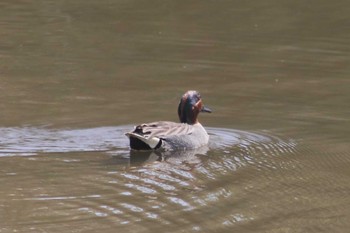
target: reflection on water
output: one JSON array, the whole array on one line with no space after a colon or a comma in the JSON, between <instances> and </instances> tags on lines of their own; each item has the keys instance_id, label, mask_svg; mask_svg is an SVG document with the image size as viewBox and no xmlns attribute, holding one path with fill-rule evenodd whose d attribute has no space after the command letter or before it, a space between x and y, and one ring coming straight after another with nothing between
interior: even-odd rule
<instances>
[{"instance_id":1,"label":"reflection on water","mask_svg":"<svg viewBox=\"0 0 350 233\"><path fill-rule=\"evenodd\" d=\"M0 128L0 156L23 155L34 155L38 153L68 152L97 151L104 151L111 150L113 147L126 148L128 144L125 141L124 133L127 127L106 127L86 129L66 130L52 130L44 128L25 127L23 128Z\"/></svg>"},{"instance_id":2,"label":"reflection on water","mask_svg":"<svg viewBox=\"0 0 350 233\"><path fill-rule=\"evenodd\" d=\"M268 182L272 178L269 170L291 169L277 160L291 160L283 157L295 153L296 142L292 140L285 141L271 135L219 128L207 128L211 138L209 146L197 150L166 152L151 151L147 152L128 151L128 141L124 134L131 126L120 127L106 127L89 129L61 130L42 128L1 128L1 152L3 159L25 155L29 157L18 157L19 164L6 172L8 179L4 181L5 186L19 179L32 179L31 187L13 187L8 191L1 193L12 200L13 204L7 207L10 212L17 204L25 206L22 214L15 218L7 217L9 224L15 220L21 225L32 222L32 231L41 229L48 222L65 222L73 216L74 221L70 220L70 225L75 225L84 220L89 220L84 229L92 229L102 221L109 221L108 229L114 226L136 229L144 225L153 230L161 229L170 224L181 224L186 231L224 228L237 222L251 222L257 217L250 212L243 212L238 208L233 208L245 192L253 189L255 184L248 184L243 190L231 184L237 184L253 175L242 175L246 169L261 170ZM197 224L197 216L210 216L217 213L212 209L213 205L221 211L220 222L213 223L210 219ZM46 186L52 182L62 185L54 185ZM34 165L36 171L31 170ZM235 180L235 173L239 174ZM57 230L65 228L56 227Z\"/></svg>"},{"instance_id":3,"label":"reflection on water","mask_svg":"<svg viewBox=\"0 0 350 233\"><path fill-rule=\"evenodd\" d=\"M142 229L153 231L181 225L181 229L186 232L197 231L226 231L233 228L238 230L259 226L263 230L266 223L269 230L282 223L284 227L292 229L295 225L304 226L308 224L315 227L324 224L323 216L330 211L346 211L346 207L338 206L346 200L348 192L346 177L340 173L334 177L328 177L325 173L314 170L312 176L306 171L310 166L316 168L329 167L333 161L328 159L326 154L322 157L291 139L282 139L266 132L262 133L220 128L207 128L211 138L209 146L198 150L170 152L144 152L128 151L128 140L123 134L130 126L64 130L41 128L1 128L2 168L3 172L1 196L2 214L7 219L6 223L1 225L2 230L11 229L13 225L17 230L26 230L29 224L32 232L51 229L61 231L73 226L86 231L101 228L106 231L113 231L116 227L123 230L138 231ZM317 164L309 163L314 159L303 159L305 154L318 160ZM345 217L336 218L341 226L346 221ZM29 148L32 156L20 157ZM324 178L329 181L325 187ZM320 199L313 199L316 194Z\"/></svg>"},{"instance_id":4,"label":"reflection on water","mask_svg":"<svg viewBox=\"0 0 350 233\"><path fill-rule=\"evenodd\" d=\"M120 154L125 153L125 150L129 150L129 144L124 132L128 132L132 126L131 125L116 127L105 127L85 129L55 130L57 129L28 127L16 128L0 128L0 156L33 155L40 153L58 153L102 151L107 151L111 154ZM296 143L292 140L288 142L284 142L280 139L271 135L254 133L244 131L220 128L216 128L206 127L210 137L209 145L192 151L161 151L144 152L130 151L131 160L146 160L157 157L159 161L167 160L172 157L180 158L191 157L197 154L205 155L209 149L223 150L235 146L245 148L248 150L251 146L262 150L265 148L269 154L274 151L286 152L294 148Z\"/></svg>"}]
</instances>

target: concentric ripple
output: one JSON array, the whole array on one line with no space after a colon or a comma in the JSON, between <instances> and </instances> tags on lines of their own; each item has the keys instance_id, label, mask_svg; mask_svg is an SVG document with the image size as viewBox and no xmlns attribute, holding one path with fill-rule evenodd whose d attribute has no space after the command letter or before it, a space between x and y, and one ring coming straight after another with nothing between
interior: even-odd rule
<instances>
[{"instance_id":1,"label":"concentric ripple","mask_svg":"<svg viewBox=\"0 0 350 233\"><path fill-rule=\"evenodd\" d=\"M274 172L278 170L283 177L284 171L294 173L294 168L299 165L288 156L296 151L297 144L293 139L283 140L266 132L249 132L238 130L219 128L207 128L210 138L210 145L197 150L168 152L130 152L128 148L128 140L124 135L132 127L130 126L64 130L32 127L16 128L0 128L0 154L10 166L6 166L6 173L9 177L3 185L10 187L12 183L24 183L20 189L9 188L9 194L3 190L3 195L9 196L14 202L31 208L25 209L26 219L34 222L44 214L46 219L63 222L73 218L71 224L78 226L83 221L85 230L93 230L103 222L109 221L108 228L126 229L131 231L146 228L153 231L157 231L169 226L181 225L184 232L224 229L238 223L247 223L257 220L257 215L248 208L244 208L247 204L251 206L258 205L253 203L256 198L265 199L261 194L269 190L262 184L270 184L274 177ZM38 227L46 223L38 221ZM13 168L13 160L18 161ZM276 195L280 198L285 192ZM198 221L206 217L207 221ZM27 158L19 156L32 155ZM57 224L54 229L60 230Z\"/></svg>"},{"instance_id":2,"label":"concentric ripple","mask_svg":"<svg viewBox=\"0 0 350 233\"><path fill-rule=\"evenodd\" d=\"M124 134L133 127L127 125L116 127L103 127L83 129L54 129L31 127L0 128L0 156L33 155L40 153L60 153L77 152L100 151L108 151L117 150L117 154L125 153L128 149L128 141ZM273 151L276 153L283 153L293 149L296 143L290 140L286 142L276 137L266 134L221 128L212 128L208 127L207 129L210 136L210 141L209 148L201 148L193 153L205 154L210 149L221 150L237 146L251 150L259 148L267 153ZM180 156L177 151L175 156Z\"/></svg>"},{"instance_id":3,"label":"concentric ripple","mask_svg":"<svg viewBox=\"0 0 350 233\"><path fill-rule=\"evenodd\" d=\"M180 225L182 232L212 231L216 232L238 230L243 226L254 226L258 222L267 222L272 225L276 220L292 227L295 222L303 226L307 221L317 225L330 209L336 213L339 208L344 211L341 206L346 202L349 193L346 165L336 176L328 177L328 171L338 164L338 159L344 159L341 154L335 158L307 149L297 141L289 138L284 139L269 132L252 132L221 128L207 128L210 138L209 146L197 150L170 152L141 152L129 151L127 138L123 135L131 126L63 130L30 127L18 128L0 128L0 149L3 175L0 204L10 203L3 212L11 212L14 206L21 206L22 214L19 218L17 213L8 222L18 222L25 226L28 222L35 223L32 228L38 231L43 228L49 228L61 232L65 229L63 225L53 223L69 221L71 226L94 232L97 228L106 231L117 229L138 232L142 229L153 232L168 228L176 229ZM338 221L342 224L346 221L346 217L341 217ZM303 217L294 219L294 215ZM312 198L321 195L319 199Z\"/></svg>"}]
</instances>

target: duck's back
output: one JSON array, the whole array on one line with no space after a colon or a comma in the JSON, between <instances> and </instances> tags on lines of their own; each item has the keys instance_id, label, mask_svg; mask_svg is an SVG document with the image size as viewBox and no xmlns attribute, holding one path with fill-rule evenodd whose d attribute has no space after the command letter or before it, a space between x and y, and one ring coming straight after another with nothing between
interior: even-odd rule
<instances>
[{"instance_id":1,"label":"duck's back","mask_svg":"<svg viewBox=\"0 0 350 233\"><path fill-rule=\"evenodd\" d=\"M207 144L209 139L209 136L204 128L200 123L197 123L193 125L188 125L191 129L191 133L187 134L177 135L170 135L163 138L163 146L162 146L164 149L175 150L191 149L195 149Z\"/></svg>"}]
</instances>

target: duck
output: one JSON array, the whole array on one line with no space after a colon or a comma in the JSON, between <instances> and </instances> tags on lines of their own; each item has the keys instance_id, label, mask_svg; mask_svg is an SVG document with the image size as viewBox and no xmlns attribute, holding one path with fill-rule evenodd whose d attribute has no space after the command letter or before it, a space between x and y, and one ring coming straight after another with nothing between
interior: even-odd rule
<instances>
[{"instance_id":1,"label":"duck","mask_svg":"<svg viewBox=\"0 0 350 233\"><path fill-rule=\"evenodd\" d=\"M163 150L168 151L179 150L196 149L208 144L209 136L206 130L198 120L199 112L210 113L213 111L203 104L201 96L199 92L194 90L190 90L183 94L180 100L177 111L180 122L162 121L153 122L149 123L145 123L135 126L133 130L124 134L129 138L130 144L130 148L133 150L145 151L146 150Z\"/></svg>"}]
</instances>

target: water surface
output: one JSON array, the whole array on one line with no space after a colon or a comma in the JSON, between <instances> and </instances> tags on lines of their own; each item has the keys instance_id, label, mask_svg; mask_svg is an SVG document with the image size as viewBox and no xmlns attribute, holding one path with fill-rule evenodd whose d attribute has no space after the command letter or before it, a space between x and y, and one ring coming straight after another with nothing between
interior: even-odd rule
<instances>
[{"instance_id":1,"label":"water surface","mask_svg":"<svg viewBox=\"0 0 350 233\"><path fill-rule=\"evenodd\" d=\"M252 2L232 1L210 2L188 1L47 1L1 1L0 6L0 108L0 232L205 232L346 232L349 228L350 178L350 113L348 105L350 101L349 1L274 1ZM139 153L130 151L125 133L138 123L160 120L177 121L176 109L180 97L187 89L195 89L201 92L204 103L215 111L211 114L201 114L200 120L210 133L210 145L199 150L168 153Z\"/></svg>"}]
</instances>

